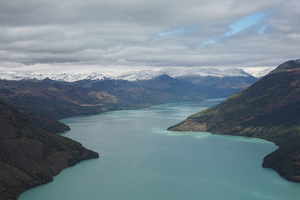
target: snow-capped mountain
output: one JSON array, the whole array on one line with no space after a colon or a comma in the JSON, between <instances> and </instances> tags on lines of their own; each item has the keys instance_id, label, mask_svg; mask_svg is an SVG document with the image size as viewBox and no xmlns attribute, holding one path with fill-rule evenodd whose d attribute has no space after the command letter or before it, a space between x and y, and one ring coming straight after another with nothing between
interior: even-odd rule
<instances>
[{"instance_id":1,"label":"snow-capped mountain","mask_svg":"<svg viewBox=\"0 0 300 200\"><path fill-rule=\"evenodd\" d=\"M249 74L244 71L245 70L234 68L227 68L221 69L215 68L195 67L193 68L177 68L176 70L172 69L165 69L165 73L172 77L177 78L175 77L194 76L212 76L219 77L238 76L249 76Z\"/></svg>"},{"instance_id":2,"label":"snow-capped mountain","mask_svg":"<svg viewBox=\"0 0 300 200\"><path fill-rule=\"evenodd\" d=\"M115 73L113 71L105 72L79 73L31 73L9 72L0 72L0 79L9 80L42 80L48 78L57 81L71 82L88 79L91 80L101 80L105 78L118 79L133 81L140 80L146 80L155 78L161 75L166 74L174 78L180 77L193 76L211 76L218 77L241 76L246 77L251 75L242 69L234 68L226 68L222 69L203 67L182 68L176 67L178 68L157 68L137 70L133 70Z\"/></svg>"},{"instance_id":3,"label":"snow-capped mountain","mask_svg":"<svg viewBox=\"0 0 300 200\"><path fill-rule=\"evenodd\" d=\"M249 76L251 75L241 69L233 68L226 68L222 69L212 68L199 67L187 68L182 68L176 67L178 68L165 68L157 70L150 69L146 70L134 71L130 71L120 76L114 78L119 79L121 79L133 81L138 80L143 80L152 79L164 74L166 74L174 78L180 77L193 76L211 76L218 77L239 76Z\"/></svg>"},{"instance_id":4,"label":"snow-capped mountain","mask_svg":"<svg viewBox=\"0 0 300 200\"><path fill-rule=\"evenodd\" d=\"M131 81L142 80L147 80L155 78L161 75L165 74L166 73L161 70L143 69L145 70L139 70L129 71L122 74L118 76L112 76L116 79L127 80Z\"/></svg>"},{"instance_id":5,"label":"snow-capped mountain","mask_svg":"<svg viewBox=\"0 0 300 200\"><path fill-rule=\"evenodd\" d=\"M253 76L258 78L262 77L266 75L271 71L277 67L246 67L241 69L243 70L249 74Z\"/></svg>"},{"instance_id":6,"label":"snow-capped mountain","mask_svg":"<svg viewBox=\"0 0 300 200\"><path fill-rule=\"evenodd\" d=\"M73 82L75 81L87 79L92 80L101 80L105 78L104 74L94 72L89 74L87 73L29 73L11 72L0 72L0 79L9 80L43 80L47 78L57 81L68 82Z\"/></svg>"}]
</instances>

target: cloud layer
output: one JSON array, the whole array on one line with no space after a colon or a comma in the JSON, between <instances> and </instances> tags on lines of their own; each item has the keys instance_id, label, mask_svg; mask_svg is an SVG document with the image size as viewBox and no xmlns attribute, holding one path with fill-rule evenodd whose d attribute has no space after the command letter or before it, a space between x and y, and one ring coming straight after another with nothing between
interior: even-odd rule
<instances>
[{"instance_id":1,"label":"cloud layer","mask_svg":"<svg viewBox=\"0 0 300 200\"><path fill-rule=\"evenodd\" d=\"M102 68L127 67L190 67L194 66L235 67L274 66L287 60L299 58L300 46L300 2L296 0L215 0L211 1L195 0L178 1L174 0L114 0L110 1L96 0L31 0L24 1L15 0L0 0L0 70L21 70L36 71L51 70L55 71L78 70L89 70L98 71Z\"/></svg>"}]
</instances>

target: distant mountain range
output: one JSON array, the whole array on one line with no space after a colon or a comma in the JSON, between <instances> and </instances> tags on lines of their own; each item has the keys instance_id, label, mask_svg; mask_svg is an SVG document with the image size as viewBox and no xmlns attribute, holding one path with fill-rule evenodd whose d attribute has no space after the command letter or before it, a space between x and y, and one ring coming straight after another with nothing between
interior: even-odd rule
<instances>
[{"instance_id":1,"label":"distant mountain range","mask_svg":"<svg viewBox=\"0 0 300 200\"><path fill-rule=\"evenodd\" d=\"M71 82L54 80L47 78L42 80L30 79L19 81L0 80L0 99L8 103L32 112L49 115L57 119L79 115L95 114L111 110L131 109L142 108L164 103L203 100L209 98L227 97L245 88L257 80L255 77L242 73L244 76L228 76L224 77L212 76L202 77L204 76L183 76L176 78L171 77L166 74L161 75L152 79L132 81L111 79L109 78L98 79L96 75L87 79Z\"/></svg>"},{"instance_id":2,"label":"distant mountain range","mask_svg":"<svg viewBox=\"0 0 300 200\"><path fill-rule=\"evenodd\" d=\"M33 73L11 72L0 72L0 79L7 80L31 80L31 81L35 80L40 81L48 78L55 81L66 82L73 82L83 80L102 80L107 78L111 79L120 80L136 81L141 80L146 80L153 79L164 74L168 75L173 78L184 77L242 77L258 75L257 78L261 76L260 72L264 74L266 69L256 68L258 69L252 68L249 70L250 74L246 72L242 69L234 68L227 68L219 69L215 68L201 67L183 68L175 67L177 68L149 69L145 69L126 71L121 72L115 71L83 73Z\"/></svg>"},{"instance_id":3,"label":"distant mountain range","mask_svg":"<svg viewBox=\"0 0 300 200\"><path fill-rule=\"evenodd\" d=\"M221 134L245 136L265 139L271 141L280 146L279 149L267 156L264 160L263 166L271 168L275 170L282 176L289 180L293 181L300 182L300 85L300 60L292 60L280 65L274 70L262 78L246 89L230 97L221 103L215 106L200 112L189 117L184 121L169 128L169 130L178 131L191 131L210 132L214 134Z\"/></svg>"}]
</instances>

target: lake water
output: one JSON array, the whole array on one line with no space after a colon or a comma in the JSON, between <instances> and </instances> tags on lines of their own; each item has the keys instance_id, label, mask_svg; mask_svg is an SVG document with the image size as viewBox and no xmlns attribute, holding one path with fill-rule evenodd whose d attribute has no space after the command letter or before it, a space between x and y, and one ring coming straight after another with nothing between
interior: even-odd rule
<instances>
[{"instance_id":1,"label":"lake water","mask_svg":"<svg viewBox=\"0 0 300 200\"><path fill-rule=\"evenodd\" d=\"M276 172L261 167L262 161L265 156L277 148L273 143L258 139L230 136L219 136L208 133L184 133L172 132L165 130L170 126L180 122L188 116L201 110L219 103L222 99L213 99L209 101L166 104L145 109L124 111L115 111L93 116L81 116L62 120L73 129L64 135L82 143L86 147L98 152L101 158L82 162L74 167L63 170L51 183L37 187L22 194L19 200L165 200L280 200L299 200L300 194L300 184L289 182L278 176Z\"/></svg>"}]
</instances>

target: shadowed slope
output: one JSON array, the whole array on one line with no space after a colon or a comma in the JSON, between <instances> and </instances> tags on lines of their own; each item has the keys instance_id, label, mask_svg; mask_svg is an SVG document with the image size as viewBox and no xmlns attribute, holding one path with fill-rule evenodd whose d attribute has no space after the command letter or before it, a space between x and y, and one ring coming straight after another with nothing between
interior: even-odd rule
<instances>
[{"instance_id":1,"label":"shadowed slope","mask_svg":"<svg viewBox=\"0 0 300 200\"><path fill-rule=\"evenodd\" d=\"M97 153L91 151L84 148L81 144L69 139L54 133L68 131L69 127L59 122L49 118L26 112L20 109L12 107L0 101L0 199L16 199L19 194L24 191L35 186L51 181L53 176L57 174L66 167L74 165L82 160L100 157Z\"/></svg>"}]
</instances>

